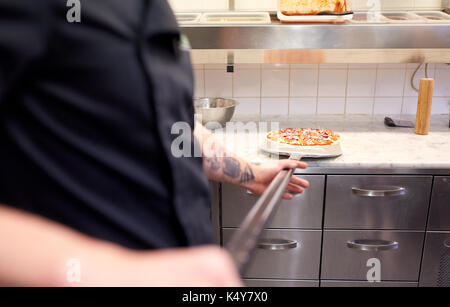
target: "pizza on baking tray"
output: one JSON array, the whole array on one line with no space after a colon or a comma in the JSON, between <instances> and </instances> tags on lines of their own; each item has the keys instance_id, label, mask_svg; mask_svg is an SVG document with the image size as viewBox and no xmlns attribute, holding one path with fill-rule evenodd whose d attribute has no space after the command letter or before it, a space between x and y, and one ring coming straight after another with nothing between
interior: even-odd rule
<instances>
[{"instance_id":1,"label":"pizza on baking tray","mask_svg":"<svg viewBox=\"0 0 450 307\"><path fill-rule=\"evenodd\" d=\"M328 146L333 145L339 142L341 138L339 134L327 129L320 129L298 128L288 128L283 130L272 131L268 133L267 138L269 141L280 144L295 146Z\"/></svg>"},{"instance_id":2,"label":"pizza on baking tray","mask_svg":"<svg viewBox=\"0 0 450 307\"><path fill-rule=\"evenodd\" d=\"M341 13L349 10L347 0L280 0L280 7L283 14L288 15L313 15L317 14L321 12L328 12Z\"/></svg>"}]
</instances>

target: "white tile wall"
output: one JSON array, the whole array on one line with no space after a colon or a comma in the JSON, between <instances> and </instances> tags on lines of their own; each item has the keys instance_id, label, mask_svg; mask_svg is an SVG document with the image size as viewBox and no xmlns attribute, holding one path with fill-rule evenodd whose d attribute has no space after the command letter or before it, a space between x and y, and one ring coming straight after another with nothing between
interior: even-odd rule
<instances>
[{"instance_id":1,"label":"white tile wall","mask_svg":"<svg viewBox=\"0 0 450 307\"><path fill-rule=\"evenodd\" d=\"M233 96L233 75L227 73L225 69L219 70L209 70L205 69L204 73L205 79L205 96L210 97L223 97L228 98Z\"/></svg>"},{"instance_id":2,"label":"white tile wall","mask_svg":"<svg viewBox=\"0 0 450 307\"><path fill-rule=\"evenodd\" d=\"M276 68L272 69L263 68L262 70L261 97L289 97L289 69L280 69Z\"/></svg>"},{"instance_id":3,"label":"white tile wall","mask_svg":"<svg viewBox=\"0 0 450 307\"><path fill-rule=\"evenodd\" d=\"M228 0L168 0L176 11L197 11L228 10ZM437 9L442 7L442 0L380 0L382 9L389 10L430 9ZM235 0L235 6L237 10L251 10L276 11L277 9L278 0ZM351 0L353 10L368 10L367 0Z\"/></svg>"},{"instance_id":4,"label":"white tile wall","mask_svg":"<svg viewBox=\"0 0 450 307\"><path fill-rule=\"evenodd\" d=\"M259 65L251 65L237 65L234 73L227 73L224 65L196 65L194 69L196 97L211 96L234 97L240 104L237 108L237 114L252 115L256 114L263 115L342 114L362 114L366 115L381 114L415 114L417 106L417 94L410 85L410 80L417 64L339 64ZM445 64L430 65L428 75L436 79L435 96L433 107L433 114L444 114L449 112L450 92L450 66ZM228 0L168 0L176 11L222 11L228 9ZM442 0L381 0L383 10L422 10L442 8ZM236 10L253 10L276 11L278 0L235 0ZM353 10L368 10L367 0L352 0ZM420 79L426 75L423 67L415 76L414 83L417 88Z\"/></svg>"},{"instance_id":5,"label":"white tile wall","mask_svg":"<svg viewBox=\"0 0 450 307\"><path fill-rule=\"evenodd\" d=\"M195 97L209 96L231 97L240 102L236 112L241 115L260 115L264 116L279 115L320 115L324 114L373 115L385 114L389 115L416 114L418 93L411 88L410 81L411 77L418 64L332 64L260 65L256 64L235 65L235 73L227 73L224 64L215 65L194 65L194 75L196 80L195 89ZM428 70L428 77L435 77L435 97L433 103L433 114L448 114L450 99L450 65L444 64L430 64ZM419 87L419 79L425 77L425 71L423 65L416 75L414 82L415 86Z\"/></svg>"},{"instance_id":6,"label":"white tile wall","mask_svg":"<svg viewBox=\"0 0 450 307\"><path fill-rule=\"evenodd\" d=\"M320 67L319 74L318 97L345 97L346 95L347 77L348 71L346 68L338 69L329 69Z\"/></svg>"},{"instance_id":7,"label":"white tile wall","mask_svg":"<svg viewBox=\"0 0 450 307\"><path fill-rule=\"evenodd\" d=\"M264 116L287 116L289 113L289 99L287 98L262 98L261 101L261 115Z\"/></svg>"}]
</instances>

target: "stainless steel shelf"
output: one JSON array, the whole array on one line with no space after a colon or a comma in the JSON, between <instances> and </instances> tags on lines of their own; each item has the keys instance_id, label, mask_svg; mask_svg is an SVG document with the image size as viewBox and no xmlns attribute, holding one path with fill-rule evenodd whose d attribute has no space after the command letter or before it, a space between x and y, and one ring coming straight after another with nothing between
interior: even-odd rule
<instances>
[{"instance_id":1,"label":"stainless steel shelf","mask_svg":"<svg viewBox=\"0 0 450 307\"><path fill-rule=\"evenodd\" d=\"M403 48L412 49L423 48L427 49L442 48L450 48L450 24L346 24L342 25L320 24L282 24L274 22L270 25L222 26L206 25L190 25L182 26L182 30L189 38L193 49L392 49Z\"/></svg>"},{"instance_id":2,"label":"stainless steel shelf","mask_svg":"<svg viewBox=\"0 0 450 307\"><path fill-rule=\"evenodd\" d=\"M271 25L186 25L181 27L183 33L189 37L193 51L194 62L201 63L226 63L230 61L230 51L234 57L234 63L291 63L356 62L375 63L398 62L405 63L430 62L439 63L450 62L450 24L344 24L340 25L326 24L281 24L277 21L273 21Z\"/></svg>"}]
</instances>

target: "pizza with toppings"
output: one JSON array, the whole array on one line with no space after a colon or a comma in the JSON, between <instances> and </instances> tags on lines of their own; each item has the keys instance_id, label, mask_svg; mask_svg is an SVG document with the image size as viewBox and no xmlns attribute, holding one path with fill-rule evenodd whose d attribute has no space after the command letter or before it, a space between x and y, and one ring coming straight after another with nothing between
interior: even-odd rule
<instances>
[{"instance_id":1,"label":"pizza with toppings","mask_svg":"<svg viewBox=\"0 0 450 307\"><path fill-rule=\"evenodd\" d=\"M332 131L327 129L317 129L295 128L288 128L282 130L274 131L270 132L266 137L270 140L282 144L292 145L297 146L318 146L331 145L336 142L340 141L340 136Z\"/></svg>"},{"instance_id":2,"label":"pizza with toppings","mask_svg":"<svg viewBox=\"0 0 450 307\"><path fill-rule=\"evenodd\" d=\"M267 134L266 141L267 148L277 151L291 153L300 152L306 154L315 154L319 155L323 154L338 155L342 154L341 144L341 136L333 131L326 129L293 128L288 128L286 129L272 131Z\"/></svg>"}]
</instances>

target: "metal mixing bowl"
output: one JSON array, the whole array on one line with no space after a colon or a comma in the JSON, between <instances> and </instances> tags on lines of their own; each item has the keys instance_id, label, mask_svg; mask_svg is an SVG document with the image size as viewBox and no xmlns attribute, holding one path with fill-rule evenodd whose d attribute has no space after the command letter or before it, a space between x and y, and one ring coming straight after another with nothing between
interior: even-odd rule
<instances>
[{"instance_id":1,"label":"metal mixing bowl","mask_svg":"<svg viewBox=\"0 0 450 307\"><path fill-rule=\"evenodd\" d=\"M202 122L205 126L209 123L215 122L219 123L222 127L231 120L234 114L237 103L236 101L231 99L217 98L202 98L194 100L195 113L201 115Z\"/></svg>"}]
</instances>

